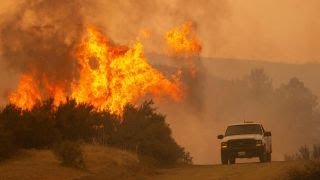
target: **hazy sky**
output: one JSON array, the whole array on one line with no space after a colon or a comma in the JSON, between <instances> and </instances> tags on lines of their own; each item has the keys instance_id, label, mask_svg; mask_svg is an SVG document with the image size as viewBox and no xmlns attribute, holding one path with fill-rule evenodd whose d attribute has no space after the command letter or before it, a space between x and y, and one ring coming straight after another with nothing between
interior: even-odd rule
<instances>
[{"instance_id":1,"label":"hazy sky","mask_svg":"<svg viewBox=\"0 0 320 180\"><path fill-rule=\"evenodd\" d=\"M99 5L92 11L88 14L89 20L98 22L104 25L109 36L116 42L125 43L131 42L141 29L149 29L152 36L158 36L156 42L152 37L150 45L146 50L160 52L164 50L160 47L161 41L159 37L169 29L185 21L193 21L197 29L196 30L203 45L203 56L212 57L226 57L248 59L258 59L289 63L304 62L320 62L320 38L319 34L320 30L320 1L316 0L213 0L191 0L187 1L181 0L159 0L144 2L130 0L121 2L96 0ZM14 1L8 0L1 0L0 5L0 15L6 16L6 11L15 5ZM159 45L154 45L157 41Z\"/></svg>"},{"instance_id":2,"label":"hazy sky","mask_svg":"<svg viewBox=\"0 0 320 180\"><path fill-rule=\"evenodd\" d=\"M316 0L308 0L306 1L300 0L233 0L230 3L230 19L225 20L221 26L220 32L222 33L222 38L226 40L216 55L240 58L261 59L276 61L295 62L307 62L320 61L320 10L320 1ZM207 53L214 56L215 54L211 54L209 48Z\"/></svg>"},{"instance_id":3,"label":"hazy sky","mask_svg":"<svg viewBox=\"0 0 320 180\"><path fill-rule=\"evenodd\" d=\"M320 0L314 0L184 0L155 0L151 1L125 0L118 1L110 0L80 0L75 3L83 12L79 18L84 18L83 22L97 25L113 42L132 45L141 30L148 30L151 38L143 40L146 52L166 53L164 34L169 30L187 21L193 22L195 31L203 45L202 56L213 57L262 60L285 63L295 63L320 62L320 11ZM215 137L217 133L221 133L225 124L215 124L211 127L201 121L192 114L188 114L182 109L180 114L174 112L176 119L182 119L190 115L190 121L175 122L175 118L169 116L169 120L174 130L175 135L179 141L191 151L195 157L196 162L211 162L211 156L218 160L218 142ZM58 12L45 14L46 9L37 14L29 10L18 14L24 17L17 28L26 23L27 30L33 27L53 27L48 29L60 30L60 26L51 23L60 18L50 17L68 14L64 10L71 11L67 8L60 8ZM10 62L10 58L5 59L0 56L0 75L1 79L0 94L0 102L5 102L9 90L14 88L18 73L7 71L5 64ZM19 3L26 0L0 0L0 30L7 26L1 26L6 19L11 17ZM185 135L186 128L189 134L193 134L193 140ZM56 59L52 56L53 61L58 61L62 59ZM0 40L0 43L9 43ZM63 30L68 29L63 25ZM216 153L211 153L214 148ZM42 0L30 0L30 2ZM43 34L47 35L44 29Z\"/></svg>"}]
</instances>

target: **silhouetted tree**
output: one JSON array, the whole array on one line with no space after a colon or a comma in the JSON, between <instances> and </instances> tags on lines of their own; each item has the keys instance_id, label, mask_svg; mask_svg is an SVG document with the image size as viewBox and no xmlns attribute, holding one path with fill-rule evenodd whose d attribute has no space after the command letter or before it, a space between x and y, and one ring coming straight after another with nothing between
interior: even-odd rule
<instances>
[{"instance_id":1,"label":"silhouetted tree","mask_svg":"<svg viewBox=\"0 0 320 180\"><path fill-rule=\"evenodd\" d=\"M55 127L56 120L55 122L54 112L53 99L49 99L41 103L36 104L30 111L23 111L21 116L21 120L18 122L17 126L18 131L16 132L16 136L19 144L24 148L40 148L52 146L59 138L59 133Z\"/></svg>"},{"instance_id":2,"label":"silhouetted tree","mask_svg":"<svg viewBox=\"0 0 320 180\"><path fill-rule=\"evenodd\" d=\"M128 105L125 109L123 116L123 119L117 130L113 139L113 143L117 146L134 151L141 155L142 159L145 156L150 157L155 160L156 165L168 165L176 163L178 160L183 158L185 152L174 140L171 135L171 131L169 127L165 122L165 116L162 115L156 112L156 109L152 107L153 103L154 102L150 101L144 103L136 109L133 105Z\"/></svg>"},{"instance_id":3,"label":"silhouetted tree","mask_svg":"<svg viewBox=\"0 0 320 180\"><path fill-rule=\"evenodd\" d=\"M13 105L7 105L2 111L0 115L0 160L9 158L10 157L15 153L17 152L19 147L18 146L15 134L16 132L17 124L20 119L21 109L17 108Z\"/></svg>"},{"instance_id":4,"label":"silhouetted tree","mask_svg":"<svg viewBox=\"0 0 320 180\"><path fill-rule=\"evenodd\" d=\"M265 72L264 69L253 69L248 75L244 77L244 81L245 81L249 89L249 94L254 98L259 99L264 97L272 93L273 88L272 81Z\"/></svg>"},{"instance_id":5,"label":"silhouetted tree","mask_svg":"<svg viewBox=\"0 0 320 180\"><path fill-rule=\"evenodd\" d=\"M288 83L283 85L278 89L277 90L277 96L279 108L280 113L286 116L287 119L289 119L295 123L304 123L308 121L312 120L315 107L318 105L317 101L317 97L306 87L305 87L303 82L302 82L297 78L292 78Z\"/></svg>"},{"instance_id":6,"label":"silhouetted tree","mask_svg":"<svg viewBox=\"0 0 320 180\"><path fill-rule=\"evenodd\" d=\"M73 100L68 100L66 103L61 105L57 107L56 113L55 115L56 127L59 131L61 133L62 139L75 141L78 140L91 141L94 129L94 122L90 121L90 117L93 110L93 106L86 104L78 104Z\"/></svg>"}]
</instances>

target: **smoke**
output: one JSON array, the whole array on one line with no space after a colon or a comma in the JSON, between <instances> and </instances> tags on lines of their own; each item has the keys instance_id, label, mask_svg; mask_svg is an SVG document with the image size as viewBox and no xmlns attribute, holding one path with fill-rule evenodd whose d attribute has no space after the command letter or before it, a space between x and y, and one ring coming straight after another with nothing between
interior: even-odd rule
<instances>
[{"instance_id":1,"label":"smoke","mask_svg":"<svg viewBox=\"0 0 320 180\"><path fill-rule=\"evenodd\" d=\"M202 55L208 57L219 57L243 59L256 59L276 62L295 63L319 62L320 54L318 50L320 47L320 42L318 33L320 28L319 12L319 1L315 0L306 1L300 0L283 0L280 2L276 0L271 0L262 2L253 0L249 0L244 2L240 0L214 0L210 1L202 0L199 1L191 0L184 1L180 0L166 0L162 1L158 0L147 2L139 2L131 0L122 2L110 2L101 0L99 6L95 10L102 10L92 16L92 18L104 25L111 37L117 37L117 41L124 42L133 38L140 29L148 28L154 36L160 36L168 29L187 20L195 22L197 29L197 33L202 42L203 47L203 51ZM150 52L159 52L162 43L161 38L151 38L150 45L146 46Z\"/></svg>"},{"instance_id":2,"label":"smoke","mask_svg":"<svg viewBox=\"0 0 320 180\"><path fill-rule=\"evenodd\" d=\"M186 1L179 0L153 1L105 1L101 0L87 1L72 0L67 2L62 0L53 1L47 0L26 0L9 4L1 5L5 7L12 7L5 13L1 14L1 35L1 60L7 69L17 74L30 73L40 79L45 78L55 84L62 84L66 88L77 74L75 61L72 52L79 43L83 28L87 23L96 25L117 43L122 44L130 44L135 40L141 30L146 30L151 33L150 38L143 40L147 52L167 53L164 37L165 32L178 25L187 22L193 22L197 34L204 32L218 33L220 19L225 17L227 5L224 1L198 1L194 0ZM165 111L168 115L168 120L172 126L175 136L180 144L187 147L196 158L205 155L194 151L199 147L203 147L204 137L199 131L204 129L202 121L199 121L201 114L191 115L196 112L203 112L204 107L203 102L204 70L199 55L190 60L195 67L197 72L196 77L190 74L189 64L180 63L176 64L182 71L182 78L188 89L187 105L178 108L174 111ZM191 139L182 136L185 132L191 131L199 137ZM213 36L207 36L207 40L212 40L217 47L219 42L213 40ZM4 85L9 88L15 85ZM168 108L176 106L171 104ZM209 128L206 132L212 132ZM174 60L179 61L179 59L173 58Z\"/></svg>"},{"instance_id":3,"label":"smoke","mask_svg":"<svg viewBox=\"0 0 320 180\"><path fill-rule=\"evenodd\" d=\"M218 109L219 97L211 94L217 84L210 84L210 82L220 82L218 80L208 82L207 75L211 70L206 68L198 58L202 56L250 59L261 59L272 61L289 63L318 61L320 49L318 32L320 27L319 14L319 1L315 0L305 1L300 0L266 1L262 2L253 0L244 1L234 0L169 0L137 1L133 0L121 1L101 0L83 1L71 0L67 1L59 0L27 0L23 1L5 1L0 4L1 57L2 77L8 76L11 78L3 78L1 88L12 88L12 74L9 70L18 74L33 71L40 78L45 75L51 81L65 84L77 75L75 61L70 53L79 42L84 25L88 23L98 25L110 37L119 44L131 44L142 30L147 30L151 37L143 40L147 53L166 54L164 33L170 29L186 21L194 23L196 33L202 43L203 51L199 56L192 60L195 64L198 74L194 77L190 76L188 67L184 64L174 64L182 69L182 78L189 90L188 105L172 104L161 106L160 110L166 113L175 138L193 154L196 163L207 163L218 162L219 157L219 143L216 139L216 135L223 133L225 125L231 122L238 122L243 120L243 114L237 114L227 120L227 113L222 110L218 113L212 111L213 107ZM165 57L161 56L153 63L158 64L169 64L167 59L179 61L179 59ZM239 104L233 105L239 109ZM226 85L221 82L220 86ZM154 57L150 56L152 62ZM5 91L1 89L1 94Z\"/></svg>"},{"instance_id":4,"label":"smoke","mask_svg":"<svg viewBox=\"0 0 320 180\"><path fill-rule=\"evenodd\" d=\"M1 42L2 60L9 69L19 73L33 73L35 77L40 78L44 76L51 82L63 83L71 80L74 75L74 70L75 62L71 53L75 46L77 45L82 32L84 22L81 7L84 4L74 0L66 2L62 0L53 1L47 0L28 0L16 7L15 13L10 16L6 16L1 23Z\"/></svg>"}]
</instances>

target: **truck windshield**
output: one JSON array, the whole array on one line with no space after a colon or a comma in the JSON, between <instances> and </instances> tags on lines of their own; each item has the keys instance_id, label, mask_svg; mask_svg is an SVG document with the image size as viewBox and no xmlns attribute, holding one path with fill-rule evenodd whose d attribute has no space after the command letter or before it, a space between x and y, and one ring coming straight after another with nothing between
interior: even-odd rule
<instances>
[{"instance_id":1,"label":"truck windshield","mask_svg":"<svg viewBox=\"0 0 320 180\"><path fill-rule=\"evenodd\" d=\"M225 136L239 135L248 134L262 134L262 131L260 125L256 124L247 124L245 125L233 125L228 127L226 131Z\"/></svg>"}]
</instances>

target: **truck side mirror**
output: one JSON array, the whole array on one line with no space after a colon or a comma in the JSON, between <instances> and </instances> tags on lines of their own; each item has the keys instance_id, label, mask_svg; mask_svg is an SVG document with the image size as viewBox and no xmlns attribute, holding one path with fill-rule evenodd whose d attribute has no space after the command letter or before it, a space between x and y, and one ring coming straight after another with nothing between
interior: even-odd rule
<instances>
[{"instance_id":1,"label":"truck side mirror","mask_svg":"<svg viewBox=\"0 0 320 180\"><path fill-rule=\"evenodd\" d=\"M218 135L217 138L219 139L223 139L224 136L222 135Z\"/></svg>"},{"instance_id":2,"label":"truck side mirror","mask_svg":"<svg viewBox=\"0 0 320 180\"><path fill-rule=\"evenodd\" d=\"M264 131L264 136L267 136L265 137L270 136L272 135L270 131L266 131L265 133Z\"/></svg>"}]
</instances>

